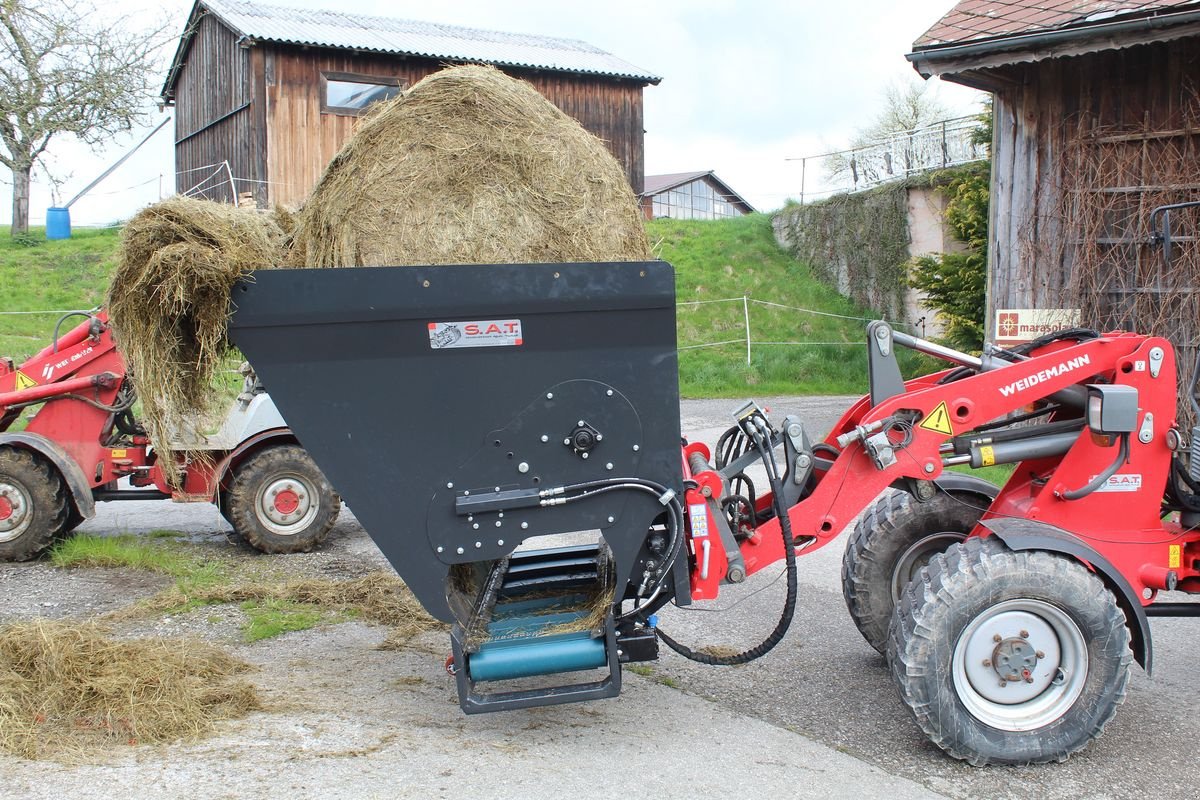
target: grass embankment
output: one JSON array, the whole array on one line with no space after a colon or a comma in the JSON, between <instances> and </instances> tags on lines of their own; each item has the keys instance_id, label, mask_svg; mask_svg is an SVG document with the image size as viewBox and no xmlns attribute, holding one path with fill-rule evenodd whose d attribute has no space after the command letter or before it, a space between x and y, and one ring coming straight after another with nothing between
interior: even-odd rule
<instances>
[{"instance_id":1,"label":"grass embankment","mask_svg":"<svg viewBox=\"0 0 1200 800\"><path fill-rule=\"evenodd\" d=\"M810 270L777 247L767 215L751 216L712 222L660 220L647 223L647 231L660 256L676 267L678 300L682 303L737 298L736 302L680 306L678 316L680 347L734 339L736 344L680 351L680 384L684 397L738 397L753 394L854 394L866 391L865 322L750 303L751 333L753 342L814 342L822 344L754 344L750 366L745 363L745 324L741 297L849 317L873 317L812 276ZM47 241L39 228L22 240L14 240L0 227L0 311L37 311L91 308L103 302L120 239L118 229L77 229L69 240ZM0 353L20 361L50 343L56 315L0 315Z\"/></svg>"},{"instance_id":2,"label":"grass embankment","mask_svg":"<svg viewBox=\"0 0 1200 800\"><path fill-rule=\"evenodd\" d=\"M676 268L681 393L686 397L740 397L752 394L862 394L867 390L865 319L879 316L860 308L815 277L808 267L792 258L776 244L769 216L758 214L718 221L654 220L646 227L658 255ZM746 363L744 294L750 299L751 364ZM901 349L902 369L938 367ZM731 340L735 343L688 350L691 346ZM706 302L731 299L735 302Z\"/></svg>"},{"instance_id":3,"label":"grass embankment","mask_svg":"<svg viewBox=\"0 0 1200 800\"><path fill-rule=\"evenodd\" d=\"M0 311L88 310L103 302L120 238L118 228L74 230L70 239L46 241L43 229L31 229L28 237L13 239L5 227L0 229ZM50 343L57 314L16 315L4 314L0 316L0 356L11 356L17 364ZM82 319L64 322L63 330L69 330Z\"/></svg>"}]
</instances>

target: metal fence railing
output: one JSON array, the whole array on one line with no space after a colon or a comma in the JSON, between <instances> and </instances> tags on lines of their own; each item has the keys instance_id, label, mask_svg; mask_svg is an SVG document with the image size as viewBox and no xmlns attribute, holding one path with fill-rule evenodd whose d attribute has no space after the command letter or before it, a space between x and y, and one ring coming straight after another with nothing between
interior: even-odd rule
<instances>
[{"instance_id":1,"label":"metal fence railing","mask_svg":"<svg viewBox=\"0 0 1200 800\"><path fill-rule=\"evenodd\" d=\"M825 174L819 181L821 189L814 194L823 195L866 189L927 171L955 166L988 158L988 146L976 142L979 125L979 116L969 115L940 121L912 131L898 133L858 147L792 159L801 163L800 202L814 198L810 188L818 179L809 167L825 167Z\"/></svg>"}]
</instances>

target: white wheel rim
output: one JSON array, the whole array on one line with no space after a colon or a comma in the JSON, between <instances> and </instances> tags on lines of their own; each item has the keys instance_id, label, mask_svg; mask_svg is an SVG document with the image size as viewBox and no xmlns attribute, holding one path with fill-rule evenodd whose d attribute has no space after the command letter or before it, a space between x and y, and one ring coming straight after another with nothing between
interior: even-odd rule
<instances>
[{"instance_id":1,"label":"white wheel rim","mask_svg":"<svg viewBox=\"0 0 1200 800\"><path fill-rule=\"evenodd\" d=\"M295 474L286 474L265 482L257 494L254 507L258 522L274 534L285 536L298 535L314 521L319 509L319 502L315 488L307 479Z\"/></svg>"},{"instance_id":2,"label":"white wheel rim","mask_svg":"<svg viewBox=\"0 0 1200 800\"><path fill-rule=\"evenodd\" d=\"M7 480L0 480L0 500L7 505L8 515L0 520L0 543L11 541L21 536L27 529L32 518L32 503L25 489L18 484Z\"/></svg>"},{"instance_id":3,"label":"white wheel rim","mask_svg":"<svg viewBox=\"0 0 1200 800\"><path fill-rule=\"evenodd\" d=\"M1006 731L1029 731L1049 725L1068 711L1082 693L1088 672L1088 655L1085 637L1077 624L1062 609L1040 600L1014 599L991 606L972 620L956 642L952 659L952 679L957 695L970 714L987 725Z\"/></svg>"}]
</instances>

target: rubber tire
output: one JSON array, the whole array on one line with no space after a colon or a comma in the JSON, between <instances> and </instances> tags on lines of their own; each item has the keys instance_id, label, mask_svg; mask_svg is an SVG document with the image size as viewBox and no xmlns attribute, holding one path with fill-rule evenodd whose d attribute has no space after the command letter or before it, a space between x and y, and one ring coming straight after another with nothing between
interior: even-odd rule
<instances>
[{"instance_id":1,"label":"rubber tire","mask_svg":"<svg viewBox=\"0 0 1200 800\"><path fill-rule=\"evenodd\" d=\"M52 544L56 537L63 533L68 519L69 507L65 485L54 467L34 453L26 450L6 447L0 449L0 480L19 484L28 498L32 508L30 523L20 535L10 541L0 542L0 561L27 561L38 556Z\"/></svg>"},{"instance_id":2,"label":"rubber tire","mask_svg":"<svg viewBox=\"0 0 1200 800\"><path fill-rule=\"evenodd\" d=\"M230 486L228 501L228 519L235 531L256 549L264 553L275 554L310 552L322 543L337 520L341 506L341 499L304 449L297 444L271 446L252 455L238 467ZM318 510L313 520L303 529L293 534L279 534L264 526L255 512L255 503L259 489L288 474L297 475L314 487L318 501Z\"/></svg>"},{"instance_id":3,"label":"rubber tire","mask_svg":"<svg viewBox=\"0 0 1200 800\"><path fill-rule=\"evenodd\" d=\"M889 629L895 605L893 590L893 575L905 553L924 538L936 533L956 533L959 541L966 538L992 501L984 496L968 492L952 492L950 497L942 491L923 503L904 491L885 492L861 517L850 537L843 557L841 577L844 598L852 620L868 644L882 654L886 652ZM953 542L947 542L936 551L943 551Z\"/></svg>"},{"instance_id":4,"label":"rubber tire","mask_svg":"<svg viewBox=\"0 0 1200 800\"><path fill-rule=\"evenodd\" d=\"M971 538L934 557L918 578L910 582L896 609L889 637L888 660L902 700L931 741L950 755L977 766L991 764L1024 765L1063 761L1101 735L1126 695L1133 659L1127 622L1113 595L1100 579L1072 557L1041 551L1010 551L995 536ZM1011 599L1037 599L1063 610L1079 629L1087 646L1088 671L1079 697L1056 719L1035 729L1017 732L1004 730L983 723L969 712L955 689L951 660L958 639L973 619L995 605Z\"/></svg>"}]
</instances>

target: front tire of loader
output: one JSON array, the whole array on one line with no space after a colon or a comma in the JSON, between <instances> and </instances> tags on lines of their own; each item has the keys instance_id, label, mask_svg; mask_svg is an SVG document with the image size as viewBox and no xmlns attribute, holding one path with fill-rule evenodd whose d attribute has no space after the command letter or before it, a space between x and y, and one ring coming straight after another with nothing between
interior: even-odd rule
<instances>
[{"instance_id":1,"label":"front tire of loader","mask_svg":"<svg viewBox=\"0 0 1200 800\"><path fill-rule=\"evenodd\" d=\"M1020 765L1063 761L1098 737L1126 695L1132 659L1127 622L1112 593L1099 578L1074 559L1045 551L1009 551L995 536L969 539L932 559L919 580L911 581L898 604L889 636L888 659L902 699L931 741L950 755L975 765L996 764Z\"/></svg>"},{"instance_id":2,"label":"front tire of loader","mask_svg":"<svg viewBox=\"0 0 1200 800\"><path fill-rule=\"evenodd\" d=\"M274 445L252 455L236 471L228 493L227 518L237 533L259 551L274 554L310 552L322 543L336 522L341 506L340 498L308 454L299 445Z\"/></svg>"},{"instance_id":3,"label":"front tire of loader","mask_svg":"<svg viewBox=\"0 0 1200 800\"><path fill-rule=\"evenodd\" d=\"M848 541L842 564L842 581L843 593L850 616L866 641L882 654L886 651L889 628L895 605L905 587L934 556L966 538L992 501L988 497L968 492L939 493L923 503L905 491L885 492L861 517Z\"/></svg>"},{"instance_id":4,"label":"front tire of loader","mask_svg":"<svg viewBox=\"0 0 1200 800\"><path fill-rule=\"evenodd\" d=\"M0 561L25 561L36 557L51 545L56 537L62 533L68 520L69 506L63 481L51 465L30 451L10 448L0 448Z\"/></svg>"}]
</instances>

